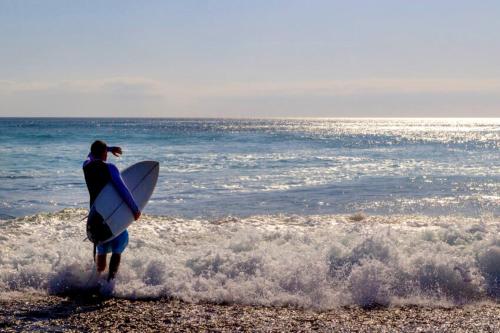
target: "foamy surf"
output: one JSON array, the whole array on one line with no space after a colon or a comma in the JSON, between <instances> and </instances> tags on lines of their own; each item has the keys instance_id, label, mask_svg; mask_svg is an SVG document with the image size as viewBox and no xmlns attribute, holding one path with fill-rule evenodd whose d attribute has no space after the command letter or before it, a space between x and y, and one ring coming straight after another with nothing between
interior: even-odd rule
<instances>
[{"instance_id":1,"label":"foamy surf","mask_svg":"<svg viewBox=\"0 0 500 333\"><path fill-rule=\"evenodd\" d=\"M210 221L159 216L144 216L130 228L130 244L124 255L115 290L115 297L131 299L173 297L190 302L206 302L299 307L324 309L353 304L364 306L400 304L453 305L494 299L500 296L500 247L498 218L493 216L470 218L455 216L433 217L418 215L368 216L356 214L303 216L293 215L257 215L246 218L228 218ZM85 289L93 270L91 242L85 241L85 224L81 220L88 212L83 209L66 209L55 213L45 213L14 219L0 220L0 293L3 297L34 292L52 294L79 292Z\"/></svg>"}]
</instances>

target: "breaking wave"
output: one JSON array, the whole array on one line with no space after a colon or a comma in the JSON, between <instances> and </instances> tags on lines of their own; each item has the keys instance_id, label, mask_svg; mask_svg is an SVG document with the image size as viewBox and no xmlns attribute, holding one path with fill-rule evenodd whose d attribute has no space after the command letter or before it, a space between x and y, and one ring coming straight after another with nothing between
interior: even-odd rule
<instances>
[{"instance_id":1,"label":"breaking wave","mask_svg":"<svg viewBox=\"0 0 500 333\"><path fill-rule=\"evenodd\" d=\"M357 214L308 216L286 215L258 215L247 218L228 218L210 221L146 215L130 227L130 245L124 254L115 290L116 297L135 299L146 298L175 297L190 302L207 302L299 307L323 309L354 304L366 307L396 304L454 305L500 298L500 246L498 218L493 216L470 218L455 216L433 217L418 215L367 216ZM88 241L83 242L85 209L66 209L56 213L46 213L14 219L0 220L0 294L38 292L52 294L62 294L84 289L93 271L92 248Z\"/></svg>"}]
</instances>

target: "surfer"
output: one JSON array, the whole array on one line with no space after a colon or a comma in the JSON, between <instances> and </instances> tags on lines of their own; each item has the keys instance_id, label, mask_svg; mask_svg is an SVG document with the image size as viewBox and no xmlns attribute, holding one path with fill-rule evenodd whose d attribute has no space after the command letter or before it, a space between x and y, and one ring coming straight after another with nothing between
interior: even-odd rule
<instances>
[{"instance_id":1,"label":"surfer","mask_svg":"<svg viewBox=\"0 0 500 333\"><path fill-rule=\"evenodd\" d=\"M98 140L92 143L89 154L83 164L83 170L87 187L90 195L90 206L92 206L98 195L107 183L111 182L124 201L130 207L136 221L141 216L141 212L138 207L132 195L122 179L119 171L117 167L110 163L106 163L108 151L118 157L123 153L121 147L108 147L105 142ZM109 265L109 270L107 282L114 285L114 279L118 271L122 253L127 246L129 237L127 229L115 238L110 241L98 245L95 249L97 255L95 259L97 268L98 279L106 267L107 253L112 253Z\"/></svg>"}]
</instances>

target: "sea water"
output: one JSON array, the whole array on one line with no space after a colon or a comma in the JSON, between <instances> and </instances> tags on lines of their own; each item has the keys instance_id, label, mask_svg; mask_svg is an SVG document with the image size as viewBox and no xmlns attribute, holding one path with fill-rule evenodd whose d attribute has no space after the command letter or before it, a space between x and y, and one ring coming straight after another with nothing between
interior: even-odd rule
<instances>
[{"instance_id":1,"label":"sea water","mask_svg":"<svg viewBox=\"0 0 500 333\"><path fill-rule=\"evenodd\" d=\"M123 148L123 157L108 156L120 169L144 159L159 160L161 167L157 188L140 221L129 228L131 238L117 281L116 296L130 298L174 296L187 301L228 302L269 305L292 305L321 308L350 304L457 304L500 297L500 241L498 237L500 204L500 119L293 119L257 120L203 119L37 119L1 118L0 126L0 294L37 292L57 294L81 290L92 272L91 245L85 241L84 220L89 204L81 167L93 140L100 139Z\"/></svg>"}]
</instances>

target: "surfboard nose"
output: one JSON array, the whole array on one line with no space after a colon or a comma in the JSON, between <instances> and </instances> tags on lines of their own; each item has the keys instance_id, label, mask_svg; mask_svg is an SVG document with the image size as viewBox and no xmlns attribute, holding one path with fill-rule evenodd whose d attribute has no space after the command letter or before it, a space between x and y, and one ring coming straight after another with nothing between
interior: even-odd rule
<instances>
[{"instance_id":1,"label":"surfboard nose","mask_svg":"<svg viewBox=\"0 0 500 333\"><path fill-rule=\"evenodd\" d=\"M153 165L159 165L159 162L158 161L150 160L146 160L136 163L136 165L148 164Z\"/></svg>"},{"instance_id":2,"label":"surfboard nose","mask_svg":"<svg viewBox=\"0 0 500 333\"><path fill-rule=\"evenodd\" d=\"M159 174L159 167L160 163L158 161L148 160L146 161L142 161L136 164L148 170L149 170L148 174L153 174L155 178L158 178Z\"/></svg>"},{"instance_id":3,"label":"surfboard nose","mask_svg":"<svg viewBox=\"0 0 500 333\"><path fill-rule=\"evenodd\" d=\"M144 160L146 161L142 161L135 164L136 167L139 166L142 168L148 169L150 170L159 169L159 167L160 163L158 161L150 160Z\"/></svg>"}]
</instances>

